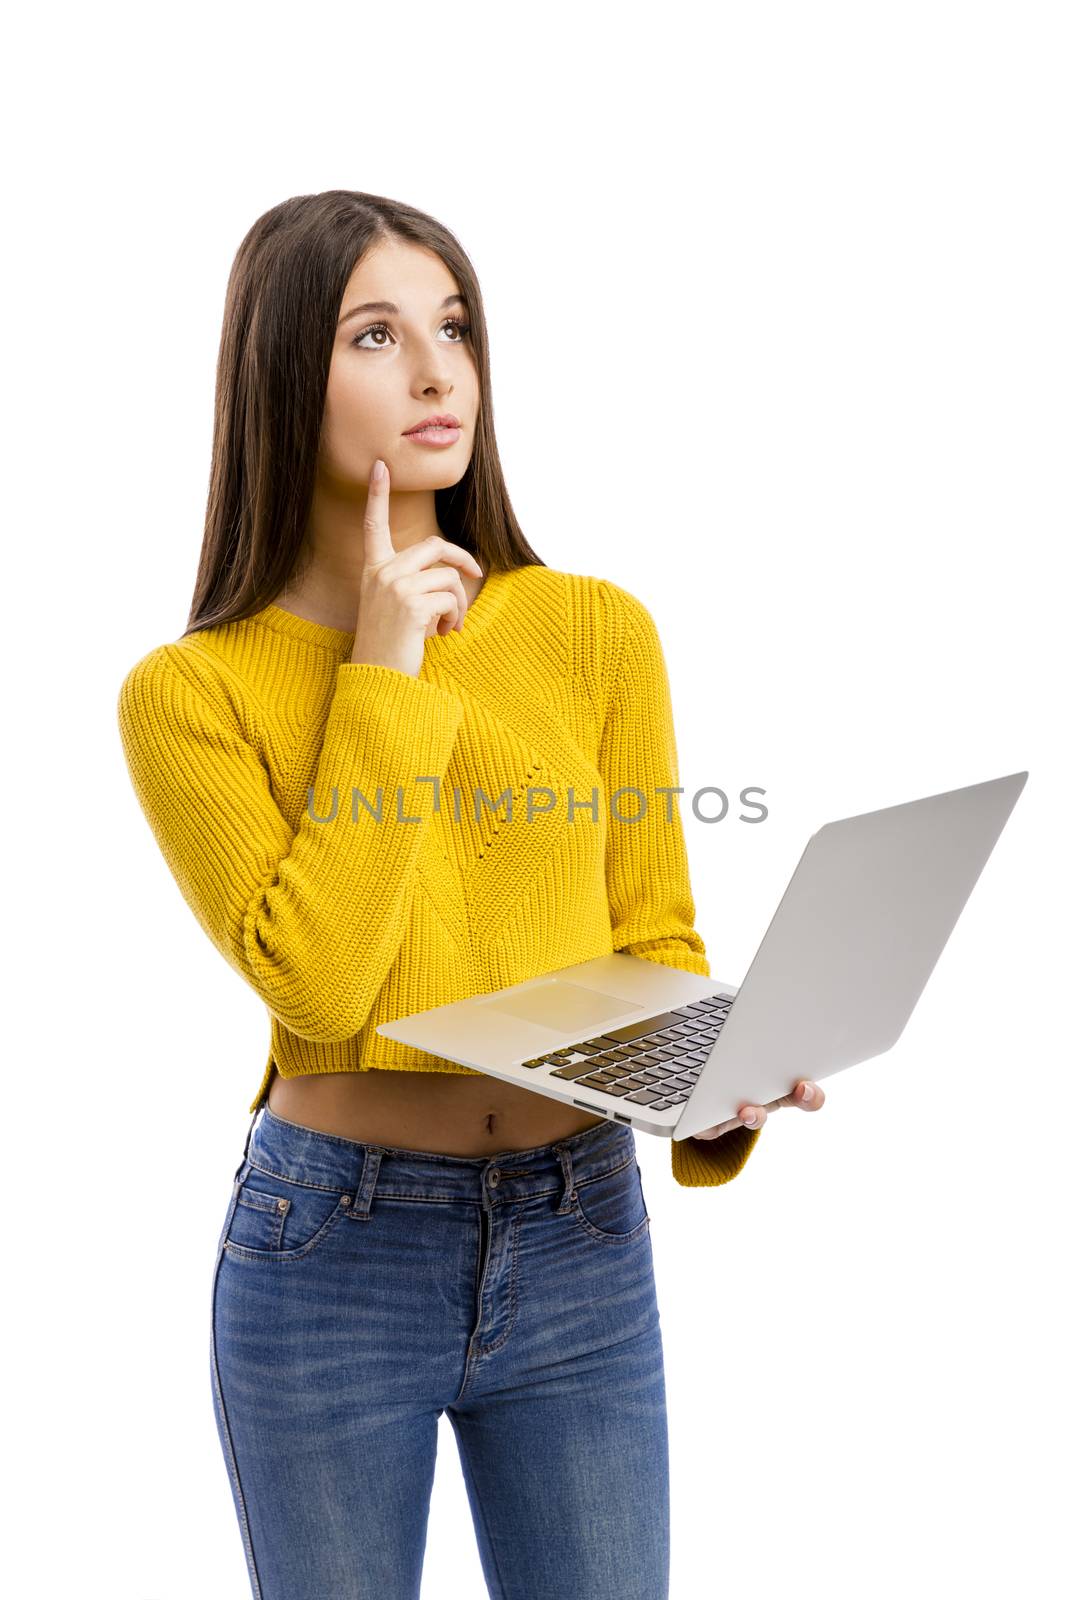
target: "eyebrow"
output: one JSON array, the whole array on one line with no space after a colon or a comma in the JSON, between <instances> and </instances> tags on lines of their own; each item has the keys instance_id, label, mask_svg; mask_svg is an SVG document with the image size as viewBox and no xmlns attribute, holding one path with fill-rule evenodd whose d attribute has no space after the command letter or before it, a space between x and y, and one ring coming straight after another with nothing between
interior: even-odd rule
<instances>
[{"instance_id":1,"label":"eyebrow","mask_svg":"<svg viewBox=\"0 0 1067 1600\"><path fill-rule=\"evenodd\" d=\"M344 313L339 320L338 326L363 312L381 312L400 315L398 306L390 302L381 301L364 303ZM459 303L467 305L466 297L461 294L453 294L442 301L439 309L444 309L451 305Z\"/></svg>"}]
</instances>

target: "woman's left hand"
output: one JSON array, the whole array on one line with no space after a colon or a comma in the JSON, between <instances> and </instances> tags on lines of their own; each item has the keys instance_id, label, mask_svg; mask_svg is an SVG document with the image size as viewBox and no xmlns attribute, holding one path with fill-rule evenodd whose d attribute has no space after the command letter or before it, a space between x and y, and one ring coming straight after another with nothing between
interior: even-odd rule
<instances>
[{"instance_id":1,"label":"woman's left hand","mask_svg":"<svg viewBox=\"0 0 1067 1600\"><path fill-rule=\"evenodd\" d=\"M799 1080L795 1086L792 1093L766 1105L741 1105L737 1117L691 1136L700 1139L713 1139L735 1128L742 1126L755 1129L763 1126L769 1113L781 1106L793 1106L806 1111L815 1111L821 1108L825 1102L825 1094L819 1085L812 1080Z\"/></svg>"}]
</instances>

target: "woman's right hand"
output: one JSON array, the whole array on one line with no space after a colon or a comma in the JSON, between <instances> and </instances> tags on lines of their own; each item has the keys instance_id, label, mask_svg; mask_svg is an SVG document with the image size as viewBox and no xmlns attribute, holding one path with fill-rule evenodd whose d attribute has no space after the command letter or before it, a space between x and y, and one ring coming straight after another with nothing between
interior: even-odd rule
<instances>
[{"instance_id":1,"label":"woman's right hand","mask_svg":"<svg viewBox=\"0 0 1067 1600\"><path fill-rule=\"evenodd\" d=\"M364 562L356 627L350 662L389 666L417 678L422 665L425 641L433 631L446 634L452 626L460 628L469 605L458 568L480 577L483 571L471 553L435 534L399 552L394 549L389 524L389 472L383 461L383 477L369 481L364 527Z\"/></svg>"}]
</instances>

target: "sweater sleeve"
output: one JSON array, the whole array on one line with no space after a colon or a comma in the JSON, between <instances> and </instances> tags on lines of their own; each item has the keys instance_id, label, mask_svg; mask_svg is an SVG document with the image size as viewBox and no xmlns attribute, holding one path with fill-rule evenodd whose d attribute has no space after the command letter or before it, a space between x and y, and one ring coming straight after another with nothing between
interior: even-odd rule
<instances>
[{"instance_id":1,"label":"sweater sleeve","mask_svg":"<svg viewBox=\"0 0 1067 1600\"><path fill-rule=\"evenodd\" d=\"M402 942L410 916L416 872L436 786L415 779L444 774L464 711L462 700L425 681L377 664L339 663L314 780L314 811L330 821L317 821L306 805L294 830L272 797L269 771L245 736L226 694L212 693L172 646L162 645L138 662L120 686L117 718L129 773L139 803L181 893L215 946L288 1030L317 1043L340 1042L359 1032ZM350 806L354 787L375 807L381 789L381 818Z\"/></svg>"},{"instance_id":2,"label":"sweater sleeve","mask_svg":"<svg viewBox=\"0 0 1067 1600\"><path fill-rule=\"evenodd\" d=\"M614 676L601 737L598 766L605 785L602 798L608 823L606 870L614 949L710 978L705 946L694 925L694 908L683 828L677 752L668 676L660 638L651 614L641 602L618 586L601 582L608 633L613 640ZM713 1140L671 1140L673 1177L684 1187L721 1186L740 1174L762 1131L737 1128Z\"/></svg>"}]
</instances>

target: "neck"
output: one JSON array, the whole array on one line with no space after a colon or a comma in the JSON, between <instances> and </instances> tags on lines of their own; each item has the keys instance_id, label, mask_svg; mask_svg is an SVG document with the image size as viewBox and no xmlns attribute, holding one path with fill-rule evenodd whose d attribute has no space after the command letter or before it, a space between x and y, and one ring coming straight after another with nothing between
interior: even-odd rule
<instances>
[{"instance_id":1,"label":"neck","mask_svg":"<svg viewBox=\"0 0 1067 1600\"><path fill-rule=\"evenodd\" d=\"M363 524L366 512L367 492L363 487L337 483L320 472L297 565L276 602L284 608L315 622L353 633L355 628L364 563ZM393 547L398 552L413 547L433 535L443 536L436 517L435 495L433 490L390 491L388 508L389 526ZM462 576L469 600L473 599L482 581Z\"/></svg>"}]
</instances>

